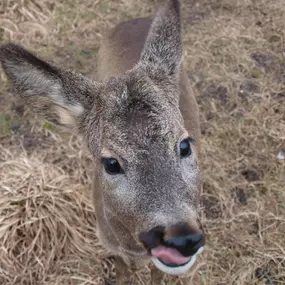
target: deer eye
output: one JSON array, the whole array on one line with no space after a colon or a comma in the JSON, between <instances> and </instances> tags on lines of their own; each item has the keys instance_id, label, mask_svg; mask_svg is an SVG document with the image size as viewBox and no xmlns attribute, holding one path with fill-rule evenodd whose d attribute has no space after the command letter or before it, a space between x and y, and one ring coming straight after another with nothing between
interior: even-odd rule
<instances>
[{"instance_id":1,"label":"deer eye","mask_svg":"<svg viewBox=\"0 0 285 285\"><path fill-rule=\"evenodd\" d=\"M104 168L107 173L111 175L122 174L123 172L123 171L118 161L114 158L103 158L102 161Z\"/></svg>"},{"instance_id":2,"label":"deer eye","mask_svg":"<svg viewBox=\"0 0 285 285\"><path fill-rule=\"evenodd\" d=\"M192 152L190 143L192 139L188 138L183 140L180 143L180 155L182 158L185 157L190 156Z\"/></svg>"}]
</instances>

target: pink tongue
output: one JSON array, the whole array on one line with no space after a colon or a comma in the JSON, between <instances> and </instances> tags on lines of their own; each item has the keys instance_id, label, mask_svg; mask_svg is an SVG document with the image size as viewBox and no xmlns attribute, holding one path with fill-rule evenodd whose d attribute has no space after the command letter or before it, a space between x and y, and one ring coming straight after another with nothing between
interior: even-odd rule
<instances>
[{"instance_id":1,"label":"pink tongue","mask_svg":"<svg viewBox=\"0 0 285 285\"><path fill-rule=\"evenodd\" d=\"M185 257L180 254L176 249L162 246L159 246L151 250L151 253L153 257L156 257L160 259L164 262L170 264L174 264L178 265L186 263L190 260L190 257Z\"/></svg>"}]
</instances>

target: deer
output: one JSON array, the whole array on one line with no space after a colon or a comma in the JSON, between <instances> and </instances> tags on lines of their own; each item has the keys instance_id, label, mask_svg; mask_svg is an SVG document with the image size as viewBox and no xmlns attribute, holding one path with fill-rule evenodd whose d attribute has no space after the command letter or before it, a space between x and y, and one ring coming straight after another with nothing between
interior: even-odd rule
<instances>
[{"instance_id":1,"label":"deer","mask_svg":"<svg viewBox=\"0 0 285 285\"><path fill-rule=\"evenodd\" d=\"M14 90L32 110L51 122L76 133L83 138L93 160L92 179L92 188L98 236L101 243L114 257L117 285L132 284L131 278L135 269L150 263L151 284L162 284L165 274L180 275L188 272L205 246L205 234L200 216L200 205L203 177L200 162L201 136L198 105L183 63L182 30L181 9L179 0L167 0L158 9L153 18L138 18L121 23L110 29L100 44L97 56L98 67L96 81L92 80L73 70L69 70L42 59L20 45L10 42L0 46L0 61L6 75Z\"/></svg>"}]
</instances>

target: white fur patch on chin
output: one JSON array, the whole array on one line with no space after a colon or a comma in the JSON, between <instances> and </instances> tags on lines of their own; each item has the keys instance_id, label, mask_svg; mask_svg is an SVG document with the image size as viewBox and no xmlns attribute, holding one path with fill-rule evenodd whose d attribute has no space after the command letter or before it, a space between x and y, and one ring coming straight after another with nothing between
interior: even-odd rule
<instances>
[{"instance_id":1,"label":"white fur patch on chin","mask_svg":"<svg viewBox=\"0 0 285 285\"><path fill-rule=\"evenodd\" d=\"M204 248L205 247L201 247L195 255L191 257L191 258L188 263L184 264L185 265L174 267L170 267L162 263L158 258L154 257L151 259L155 266L160 270L165 273L172 275L179 275L183 274L189 270L194 264L196 261L197 255L203 252Z\"/></svg>"}]
</instances>

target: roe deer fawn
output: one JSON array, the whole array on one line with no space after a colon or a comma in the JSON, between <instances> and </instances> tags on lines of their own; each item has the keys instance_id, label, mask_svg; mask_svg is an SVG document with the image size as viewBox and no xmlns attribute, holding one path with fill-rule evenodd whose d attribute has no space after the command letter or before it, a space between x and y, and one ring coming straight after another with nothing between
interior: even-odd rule
<instances>
[{"instance_id":1,"label":"roe deer fawn","mask_svg":"<svg viewBox=\"0 0 285 285\"><path fill-rule=\"evenodd\" d=\"M98 233L101 243L115 255L116 277L117 285L130 284L131 268L152 260L153 264L151 272L152 284L161 284L164 273L173 274L183 274L195 263L196 257L203 249L205 238L199 219L199 205L202 177L202 173L199 167L200 130L198 108L185 71L182 65L182 53L180 5L178 0L168 0L158 11L153 20L145 18L137 19L122 23L112 29L102 42L98 55L98 77L96 83L77 73L57 67L40 59L21 47L11 43L3 45L0 49L0 60L4 70L15 89L28 105L54 123L69 128L75 128L83 136L94 161L93 191Z\"/></svg>"}]
</instances>

